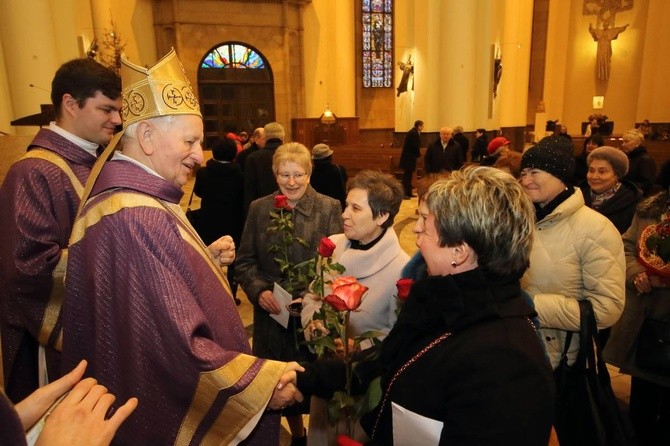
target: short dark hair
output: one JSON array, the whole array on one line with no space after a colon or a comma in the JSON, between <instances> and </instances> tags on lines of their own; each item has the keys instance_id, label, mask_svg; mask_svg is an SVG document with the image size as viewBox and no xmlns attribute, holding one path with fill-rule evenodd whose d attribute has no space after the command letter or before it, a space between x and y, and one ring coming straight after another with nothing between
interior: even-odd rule
<instances>
[{"instance_id":1,"label":"short dark hair","mask_svg":"<svg viewBox=\"0 0 670 446\"><path fill-rule=\"evenodd\" d=\"M69 94L76 100L79 107L83 108L87 99L96 95L98 91L107 97L115 100L121 96L121 79L114 71L89 58L73 59L63 64L57 71L52 82L51 97L56 117L60 117L63 95Z\"/></svg>"},{"instance_id":2,"label":"short dark hair","mask_svg":"<svg viewBox=\"0 0 670 446\"><path fill-rule=\"evenodd\" d=\"M484 134L486 134L486 129L482 128L477 128L476 131L477 132Z\"/></svg>"},{"instance_id":3,"label":"short dark hair","mask_svg":"<svg viewBox=\"0 0 670 446\"><path fill-rule=\"evenodd\" d=\"M222 161L233 161L236 155L237 151L237 146L234 141L228 138L223 138L216 140L212 147L212 155L215 160Z\"/></svg>"},{"instance_id":4,"label":"short dark hair","mask_svg":"<svg viewBox=\"0 0 670 446\"><path fill-rule=\"evenodd\" d=\"M414 124L414 127L417 128L420 126L421 126L425 123L421 120L416 120Z\"/></svg>"},{"instance_id":5,"label":"short dark hair","mask_svg":"<svg viewBox=\"0 0 670 446\"><path fill-rule=\"evenodd\" d=\"M385 213L389 213L389 217L381 226L387 228L392 226L395 217L399 211L404 196L404 192L401 183L390 175L379 171L365 170L360 172L347 183L347 191L354 189L361 189L366 191L368 195L368 203L371 209L373 218L377 218Z\"/></svg>"}]
</instances>

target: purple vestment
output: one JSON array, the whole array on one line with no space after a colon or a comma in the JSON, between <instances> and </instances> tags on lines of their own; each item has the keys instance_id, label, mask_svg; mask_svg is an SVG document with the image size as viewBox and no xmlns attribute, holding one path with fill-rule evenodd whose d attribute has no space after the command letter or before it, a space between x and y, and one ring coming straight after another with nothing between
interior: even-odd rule
<instances>
[{"instance_id":1,"label":"purple vestment","mask_svg":"<svg viewBox=\"0 0 670 446\"><path fill-rule=\"evenodd\" d=\"M0 319L4 378L7 395L15 402L22 400L37 388L37 353L39 344L46 346L50 380L60 377L59 353L54 347L58 346L60 302L62 290L53 290L52 273L68 243L71 229L80 199L70 176L57 165L40 158L23 158L11 167L0 190L0 226L2 233L0 240ZM51 130L41 129L29 146L29 151L38 148L46 149L60 157L69 167L81 186L86 181L96 157Z\"/></svg>"},{"instance_id":2,"label":"purple vestment","mask_svg":"<svg viewBox=\"0 0 670 446\"><path fill-rule=\"evenodd\" d=\"M278 444L279 418L277 413L263 413L286 364L253 357L225 276L184 216L178 204L183 192L179 188L127 161L115 160L105 165L80 219L75 223L70 247L64 309L63 369L67 371L84 358L89 361L88 374L93 376L122 402L133 396L139 397L139 406L118 431L115 441L119 444L230 444L242 430L256 427L246 441L250 444Z\"/></svg>"}]
</instances>

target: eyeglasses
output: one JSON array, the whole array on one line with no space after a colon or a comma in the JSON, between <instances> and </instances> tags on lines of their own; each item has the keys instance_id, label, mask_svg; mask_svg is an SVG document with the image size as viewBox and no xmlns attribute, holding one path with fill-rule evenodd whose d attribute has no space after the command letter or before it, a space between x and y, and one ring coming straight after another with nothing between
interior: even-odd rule
<instances>
[{"instance_id":1,"label":"eyeglasses","mask_svg":"<svg viewBox=\"0 0 670 446\"><path fill-rule=\"evenodd\" d=\"M292 178L297 182L299 182L303 180L307 177L307 173L278 173L277 175L280 180L285 181L289 181L290 178Z\"/></svg>"}]
</instances>

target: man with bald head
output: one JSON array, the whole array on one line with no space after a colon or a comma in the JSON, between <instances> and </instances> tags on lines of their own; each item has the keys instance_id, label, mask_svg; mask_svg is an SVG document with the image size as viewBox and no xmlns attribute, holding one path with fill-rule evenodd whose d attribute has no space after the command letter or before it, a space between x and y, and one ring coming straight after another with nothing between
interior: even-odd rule
<instances>
[{"instance_id":1,"label":"man with bald head","mask_svg":"<svg viewBox=\"0 0 670 446\"><path fill-rule=\"evenodd\" d=\"M449 127L441 127L439 138L428 146L424 159L424 169L426 174L434 173L447 172L460 169L464 163L462 150L459 144L453 140L453 130Z\"/></svg>"}]
</instances>

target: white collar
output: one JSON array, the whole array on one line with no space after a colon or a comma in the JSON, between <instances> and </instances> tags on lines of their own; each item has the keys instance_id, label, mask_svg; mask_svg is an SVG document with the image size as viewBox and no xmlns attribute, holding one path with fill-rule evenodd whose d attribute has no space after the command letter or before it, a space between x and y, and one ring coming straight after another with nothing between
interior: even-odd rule
<instances>
[{"instance_id":1,"label":"white collar","mask_svg":"<svg viewBox=\"0 0 670 446\"><path fill-rule=\"evenodd\" d=\"M97 158L97 152L99 145L84 139L58 126L55 121L51 121L49 125L48 129L56 133L92 155Z\"/></svg>"}]
</instances>

